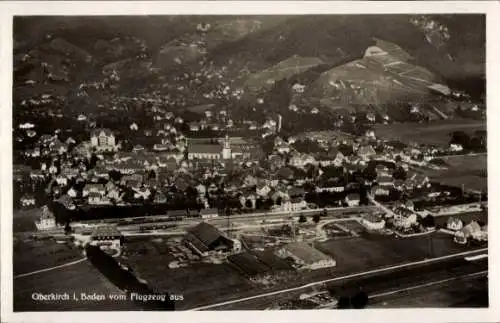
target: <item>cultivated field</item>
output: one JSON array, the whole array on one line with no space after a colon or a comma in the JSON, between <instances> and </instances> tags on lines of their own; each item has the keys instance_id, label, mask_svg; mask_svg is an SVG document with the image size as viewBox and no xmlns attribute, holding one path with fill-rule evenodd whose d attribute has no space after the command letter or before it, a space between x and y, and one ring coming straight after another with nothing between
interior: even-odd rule
<instances>
[{"instance_id":1,"label":"cultivated field","mask_svg":"<svg viewBox=\"0 0 500 323\"><path fill-rule=\"evenodd\" d=\"M450 307L488 307L488 282L487 278L481 277L479 278L464 278L457 281L454 281L429 287L425 287L408 292L396 294L386 297L370 300L368 308L415 308L436 307L436 305Z\"/></svg>"},{"instance_id":2,"label":"cultivated field","mask_svg":"<svg viewBox=\"0 0 500 323\"><path fill-rule=\"evenodd\" d=\"M20 240L18 239L14 241L14 247L13 251L14 257L13 261L14 275L26 273L55 266L74 261L83 257L81 251L75 247L65 244L58 244L53 239L35 240Z\"/></svg>"},{"instance_id":3,"label":"cultivated field","mask_svg":"<svg viewBox=\"0 0 500 323\"><path fill-rule=\"evenodd\" d=\"M14 211L13 218L13 233L19 232L36 231L35 221L39 219L41 212L39 208L35 208L31 209L19 210Z\"/></svg>"},{"instance_id":4,"label":"cultivated field","mask_svg":"<svg viewBox=\"0 0 500 323\"><path fill-rule=\"evenodd\" d=\"M444 146L448 146L450 139L450 133L454 131L463 131L469 134L471 134L477 130L486 130L486 123L473 120L455 120L451 121L437 121L430 123L420 124L416 123L390 124L385 125L381 124L375 126L375 132L378 138L389 140L397 140L406 143L415 142L421 144Z\"/></svg>"},{"instance_id":5,"label":"cultivated field","mask_svg":"<svg viewBox=\"0 0 500 323\"><path fill-rule=\"evenodd\" d=\"M33 275L14 279L13 285L14 289L14 311L51 311L88 310L97 311L120 310L141 310L136 304L130 301L116 301L110 300L107 296L105 301L76 301L72 300L66 301L36 301L32 299L32 294L37 292L42 294L59 293L68 293L72 299L74 292L77 297L82 293L93 294L93 293L106 295L111 294L124 294L119 289L112 284L96 269L88 262L86 261L74 265L45 272Z\"/></svg>"},{"instance_id":6,"label":"cultivated field","mask_svg":"<svg viewBox=\"0 0 500 323\"><path fill-rule=\"evenodd\" d=\"M455 244L449 235L438 232L434 234L401 239L393 237L366 234L362 237L343 240L335 240L317 244L316 248L323 252L332 256L337 261L337 269L342 271L355 272L361 271L372 268L388 266L401 263L421 260L430 256L435 257L443 256L448 254L466 251L465 247Z\"/></svg>"},{"instance_id":7,"label":"cultivated field","mask_svg":"<svg viewBox=\"0 0 500 323\"><path fill-rule=\"evenodd\" d=\"M440 171L429 171L425 174L432 180L438 182L444 185L459 187L463 184L466 190L487 191L487 157L486 153L481 155L465 156L458 156L443 158L449 166L448 169Z\"/></svg>"},{"instance_id":8,"label":"cultivated field","mask_svg":"<svg viewBox=\"0 0 500 323\"><path fill-rule=\"evenodd\" d=\"M246 292L252 288L252 284L235 268L229 264L212 264L198 263L185 268L170 269L165 266L164 271L151 272L147 275L151 278L151 286L159 290L165 290L171 293L184 295L184 301L175 304L181 308L196 306L198 304L204 304L226 299L231 295L236 295L242 292Z\"/></svg>"}]
</instances>

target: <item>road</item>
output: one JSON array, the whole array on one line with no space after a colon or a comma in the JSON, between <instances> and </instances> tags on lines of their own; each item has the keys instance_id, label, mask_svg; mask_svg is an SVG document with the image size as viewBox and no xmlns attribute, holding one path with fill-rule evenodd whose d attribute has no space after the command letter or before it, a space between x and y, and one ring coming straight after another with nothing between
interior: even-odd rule
<instances>
[{"instance_id":1,"label":"road","mask_svg":"<svg viewBox=\"0 0 500 323\"><path fill-rule=\"evenodd\" d=\"M393 217L397 216L396 215L392 210L386 207L382 204L378 202L369 194L368 195L368 200L376 206L381 209L388 214L389 214Z\"/></svg>"},{"instance_id":2,"label":"road","mask_svg":"<svg viewBox=\"0 0 500 323\"><path fill-rule=\"evenodd\" d=\"M189 310L205 310L221 308L239 303L242 303L258 299L272 298L275 299L275 296L299 291L317 286L321 286L325 284L337 283L352 279L359 279L373 275L392 272L396 270L405 269L409 269L414 267L447 261L487 251L487 248L477 250L464 252L455 254L403 264L357 273L318 281L306 284L301 286L274 291L253 296L230 300L223 302L197 307Z\"/></svg>"}]
</instances>

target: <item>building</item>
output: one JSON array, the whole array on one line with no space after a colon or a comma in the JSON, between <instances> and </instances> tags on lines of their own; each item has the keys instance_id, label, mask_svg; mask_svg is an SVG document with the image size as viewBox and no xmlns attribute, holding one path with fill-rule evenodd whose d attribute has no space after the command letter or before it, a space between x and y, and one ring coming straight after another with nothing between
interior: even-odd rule
<instances>
[{"instance_id":1,"label":"building","mask_svg":"<svg viewBox=\"0 0 500 323\"><path fill-rule=\"evenodd\" d=\"M200 211L200 215L202 219L206 219L218 217L218 209L216 208L209 208L207 209L201 209Z\"/></svg>"},{"instance_id":2,"label":"building","mask_svg":"<svg viewBox=\"0 0 500 323\"><path fill-rule=\"evenodd\" d=\"M454 240L456 243L463 244L467 244L469 240L469 239L473 239L481 241L486 241L487 239L487 230L483 233L478 223L474 221L472 221L472 222L462 228L455 233Z\"/></svg>"},{"instance_id":3,"label":"building","mask_svg":"<svg viewBox=\"0 0 500 323\"><path fill-rule=\"evenodd\" d=\"M390 188L388 187L383 186L379 185L375 185L372 189L373 194L377 197L385 196L389 196L390 192Z\"/></svg>"},{"instance_id":4,"label":"building","mask_svg":"<svg viewBox=\"0 0 500 323\"><path fill-rule=\"evenodd\" d=\"M111 249L115 249L120 250L123 242L123 235L119 232L117 228L113 226L99 226L94 229L91 235L90 244L94 246L98 246L102 248Z\"/></svg>"},{"instance_id":5,"label":"building","mask_svg":"<svg viewBox=\"0 0 500 323\"><path fill-rule=\"evenodd\" d=\"M411 228L412 226L417 224L417 214L414 212L406 208L402 207L399 207L394 210L395 215L394 218L394 226L397 228L405 230Z\"/></svg>"},{"instance_id":6,"label":"building","mask_svg":"<svg viewBox=\"0 0 500 323\"><path fill-rule=\"evenodd\" d=\"M106 196L104 196L96 192L90 192L88 195L88 203L92 205L106 205L111 204L110 198L109 198Z\"/></svg>"},{"instance_id":7,"label":"building","mask_svg":"<svg viewBox=\"0 0 500 323\"><path fill-rule=\"evenodd\" d=\"M447 229L455 231L461 230L463 228L463 224L462 220L458 218L450 217L447 221Z\"/></svg>"},{"instance_id":8,"label":"building","mask_svg":"<svg viewBox=\"0 0 500 323\"><path fill-rule=\"evenodd\" d=\"M336 266L336 261L332 258L330 256L326 255L304 242L295 242L284 246L277 251L276 250L276 255L281 258L292 258L297 265L301 266L302 269L309 269L313 270L323 268L332 267Z\"/></svg>"},{"instance_id":9,"label":"building","mask_svg":"<svg viewBox=\"0 0 500 323\"><path fill-rule=\"evenodd\" d=\"M56 221L54 215L50 211L47 206L43 206L42 209L42 213L39 220L35 222L35 224L38 230L45 230L52 229L56 227Z\"/></svg>"},{"instance_id":10,"label":"building","mask_svg":"<svg viewBox=\"0 0 500 323\"><path fill-rule=\"evenodd\" d=\"M307 203L304 198L300 197L295 197L293 198L287 199L283 201L282 202L281 207L281 211L286 212L295 212L306 209L307 207Z\"/></svg>"},{"instance_id":11,"label":"building","mask_svg":"<svg viewBox=\"0 0 500 323\"><path fill-rule=\"evenodd\" d=\"M21 206L24 207L30 207L35 206L36 202L36 200L34 196L30 195L25 195L21 197L20 202Z\"/></svg>"},{"instance_id":12,"label":"building","mask_svg":"<svg viewBox=\"0 0 500 323\"><path fill-rule=\"evenodd\" d=\"M363 145L358 149L357 153L359 157L365 160L367 160L376 155L376 153L372 146L370 145Z\"/></svg>"},{"instance_id":13,"label":"building","mask_svg":"<svg viewBox=\"0 0 500 323\"><path fill-rule=\"evenodd\" d=\"M346 196L345 201L349 207L359 206L360 200L360 195L356 193L351 193Z\"/></svg>"},{"instance_id":14,"label":"building","mask_svg":"<svg viewBox=\"0 0 500 323\"><path fill-rule=\"evenodd\" d=\"M371 214L367 214L362 218L360 222L366 229L371 230L382 230L385 226L385 220L380 216L375 215Z\"/></svg>"},{"instance_id":15,"label":"building","mask_svg":"<svg viewBox=\"0 0 500 323\"><path fill-rule=\"evenodd\" d=\"M224 160L232 159L232 154L229 137L228 138L227 134L223 142L222 157Z\"/></svg>"},{"instance_id":16,"label":"building","mask_svg":"<svg viewBox=\"0 0 500 323\"><path fill-rule=\"evenodd\" d=\"M118 147L117 148L115 137L112 131L108 129L97 129L91 132L91 147L96 149L98 151L110 151L108 152L116 151Z\"/></svg>"},{"instance_id":17,"label":"building","mask_svg":"<svg viewBox=\"0 0 500 323\"><path fill-rule=\"evenodd\" d=\"M192 160L193 159L206 159L217 160L221 158L221 147L217 144L191 144L188 148L188 159Z\"/></svg>"},{"instance_id":18,"label":"building","mask_svg":"<svg viewBox=\"0 0 500 323\"><path fill-rule=\"evenodd\" d=\"M91 193L98 193L102 196L104 196L106 192L105 187L103 184L86 184L83 189L82 193L83 197L85 197L89 195Z\"/></svg>"},{"instance_id":19,"label":"building","mask_svg":"<svg viewBox=\"0 0 500 323\"><path fill-rule=\"evenodd\" d=\"M233 241L221 233L218 229L211 225L205 222L202 222L194 227L189 229L184 239L185 244L199 255L205 256L212 252L225 252L232 251L233 247Z\"/></svg>"}]
</instances>

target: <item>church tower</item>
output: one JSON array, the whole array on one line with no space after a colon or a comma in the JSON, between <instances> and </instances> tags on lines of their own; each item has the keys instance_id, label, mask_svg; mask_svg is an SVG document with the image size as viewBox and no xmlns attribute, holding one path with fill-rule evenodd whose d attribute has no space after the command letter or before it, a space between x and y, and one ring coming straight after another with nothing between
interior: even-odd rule
<instances>
[{"instance_id":1,"label":"church tower","mask_svg":"<svg viewBox=\"0 0 500 323\"><path fill-rule=\"evenodd\" d=\"M232 153L230 145L230 141L228 135L226 135L226 136L223 143L222 155L222 159L226 160L232 158Z\"/></svg>"}]
</instances>

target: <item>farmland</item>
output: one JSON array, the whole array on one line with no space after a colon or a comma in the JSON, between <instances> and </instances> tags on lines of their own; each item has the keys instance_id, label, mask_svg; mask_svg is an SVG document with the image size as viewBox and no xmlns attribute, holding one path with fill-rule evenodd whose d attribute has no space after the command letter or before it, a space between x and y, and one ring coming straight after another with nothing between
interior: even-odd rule
<instances>
[{"instance_id":1,"label":"farmland","mask_svg":"<svg viewBox=\"0 0 500 323\"><path fill-rule=\"evenodd\" d=\"M44 294L57 293L68 293L71 299L73 293L80 296L80 293L109 295L110 294L124 294L120 290L113 285L96 269L89 262L85 261L74 265L30 276L18 278L14 279L14 311L43 311L92 310L97 311L120 310L141 310L136 304L128 300L120 301L116 301L110 300L107 296L104 301L98 301L82 300L76 301L72 300L62 301L36 301L32 299L32 294L36 292Z\"/></svg>"},{"instance_id":2,"label":"farmland","mask_svg":"<svg viewBox=\"0 0 500 323\"><path fill-rule=\"evenodd\" d=\"M67 244L58 244L52 239L45 239L41 240L14 240L14 262L13 260L14 275L21 274L55 266L74 261L83 257L81 253L77 248Z\"/></svg>"},{"instance_id":3,"label":"farmland","mask_svg":"<svg viewBox=\"0 0 500 323\"><path fill-rule=\"evenodd\" d=\"M36 231L35 221L39 219L41 213L39 208L33 208L35 209L18 210L14 211L13 222L13 232L19 232Z\"/></svg>"},{"instance_id":4,"label":"farmland","mask_svg":"<svg viewBox=\"0 0 500 323\"><path fill-rule=\"evenodd\" d=\"M472 120L455 120L451 121L437 121L423 124L415 123L389 124L381 124L375 126L375 132L378 138L388 140L397 140L407 144L413 142L420 144L443 146L443 147L448 146L450 139L450 133L454 131L463 131L470 134L478 130L486 130L486 123Z\"/></svg>"},{"instance_id":5,"label":"farmland","mask_svg":"<svg viewBox=\"0 0 500 323\"><path fill-rule=\"evenodd\" d=\"M399 307L413 308L434 307L436 303L455 307L483 307L488 306L488 294L487 290L488 280L484 277L464 278L459 281L452 281L445 284L441 284L429 287L422 288L412 291L371 300L367 308L401 308Z\"/></svg>"},{"instance_id":6,"label":"farmland","mask_svg":"<svg viewBox=\"0 0 500 323\"><path fill-rule=\"evenodd\" d=\"M468 251L476 248L455 244L449 235L437 232L429 235L400 239L392 237L366 234L362 236L347 239L333 240L315 244L315 248L334 257L338 266L310 271L302 271L300 277L298 274L284 285L280 285L280 289L303 285L315 281L333 278L409 262L422 260L431 257L436 257ZM229 305L219 308L227 310L264 309L276 302L281 302L294 299L301 293L308 290L301 290L296 292L285 293ZM264 292L263 288L250 291L241 296L248 296ZM264 291L271 291L277 289L269 288ZM208 302L208 304L216 302Z\"/></svg>"},{"instance_id":7,"label":"farmland","mask_svg":"<svg viewBox=\"0 0 500 323\"><path fill-rule=\"evenodd\" d=\"M487 155L469 155L457 156L442 158L448 166L448 169L440 171L429 171L425 174L432 180L440 183L444 185L459 187L463 184L466 190L487 191Z\"/></svg>"}]
</instances>

